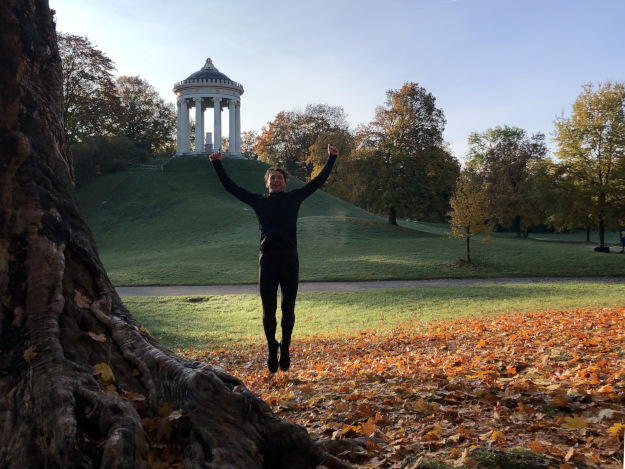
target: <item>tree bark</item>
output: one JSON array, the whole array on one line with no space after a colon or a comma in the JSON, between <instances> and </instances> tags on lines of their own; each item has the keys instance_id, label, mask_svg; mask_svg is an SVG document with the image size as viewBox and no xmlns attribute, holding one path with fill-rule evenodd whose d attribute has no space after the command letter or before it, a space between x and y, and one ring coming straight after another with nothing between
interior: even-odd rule
<instances>
[{"instance_id":1,"label":"tree bark","mask_svg":"<svg viewBox=\"0 0 625 469\"><path fill-rule=\"evenodd\" d=\"M73 184L72 163L63 127L61 70L52 15L46 0L3 0L0 5L0 427L0 468L62 467L67 468L141 468L162 465L190 468L314 468L328 455L301 427L274 417L268 405L250 392L243 383L220 368L183 360L154 341L122 304L99 259L92 236L78 206Z\"/></svg>"},{"instance_id":2,"label":"tree bark","mask_svg":"<svg viewBox=\"0 0 625 469\"><path fill-rule=\"evenodd\" d=\"M397 226L396 211L395 207L390 207L389 211L388 222L391 225Z\"/></svg>"}]
</instances>

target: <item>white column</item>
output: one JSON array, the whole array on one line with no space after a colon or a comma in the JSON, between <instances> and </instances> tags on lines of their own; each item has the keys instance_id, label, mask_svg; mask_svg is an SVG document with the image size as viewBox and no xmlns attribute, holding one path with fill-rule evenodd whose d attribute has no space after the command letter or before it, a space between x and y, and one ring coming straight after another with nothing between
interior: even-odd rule
<instances>
[{"instance_id":1,"label":"white column","mask_svg":"<svg viewBox=\"0 0 625 469\"><path fill-rule=\"evenodd\" d=\"M190 148L189 140L190 136L189 120L188 105L186 99L182 99L180 102L181 106L181 122L180 126L181 136L180 146L178 149L179 153L188 153Z\"/></svg>"},{"instance_id":2,"label":"white column","mask_svg":"<svg viewBox=\"0 0 625 469\"><path fill-rule=\"evenodd\" d=\"M214 151L216 152L220 150L221 146L221 102L221 98L213 98L214 106Z\"/></svg>"},{"instance_id":3,"label":"white column","mask_svg":"<svg viewBox=\"0 0 625 469\"><path fill-rule=\"evenodd\" d=\"M235 101L230 99L229 104L229 152L236 152L236 139L235 135L236 131L235 116Z\"/></svg>"},{"instance_id":4,"label":"white column","mask_svg":"<svg viewBox=\"0 0 625 469\"><path fill-rule=\"evenodd\" d=\"M238 100L235 105L235 123L236 153L241 154L241 131L240 108L241 103Z\"/></svg>"},{"instance_id":5,"label":"white column","mask_svg":"<svg viewBox=\"0 0 625 469\"><path fill-rule=\"evenodd\" d=\"M195 149L194 153L198 154L204 152L204 127L202 107L202 98L197 97L193 99L195 103Z\"/></svg>"},{"instance_id":6,"label":"white column","mask_svg":"<svg viewBox=\"0 0 625 469\"><path fill-rule=\"evenodd\" d=\"M182 135L181 130L181 103L179 99L176 104L177 104L177 126L176 147L176 154L178 155L182 153L181 148L181 139Z\"/></svg>"}]
</instances>

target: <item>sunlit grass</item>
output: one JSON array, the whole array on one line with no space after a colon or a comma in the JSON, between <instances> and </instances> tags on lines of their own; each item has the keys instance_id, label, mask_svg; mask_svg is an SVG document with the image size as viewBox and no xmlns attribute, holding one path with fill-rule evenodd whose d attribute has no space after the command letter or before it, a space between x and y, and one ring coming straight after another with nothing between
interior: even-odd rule
<instances>
[{"instance_id":1,"label":"sunlit grass","mask_svg":"<svg viewBox=\"0 0 625 469\"><path fill-rule=\"evenodd\" d=\"M351 334L372 329L388 328L405 323L424 323L441 319L455 319L466 316L494 315L512 312L541 311L580 308L598 308L625 305L625 283L582 282L574 283L479 285L456 287L438 287L331 292L300 293L296 308L296 337L318 334ZM258 295L222 295L186 297L124 297L124 302L134 316L161 342L172 349L205 348L249 340L257 340L263 337L260 302Z\"/></svg>"}]
</instances>

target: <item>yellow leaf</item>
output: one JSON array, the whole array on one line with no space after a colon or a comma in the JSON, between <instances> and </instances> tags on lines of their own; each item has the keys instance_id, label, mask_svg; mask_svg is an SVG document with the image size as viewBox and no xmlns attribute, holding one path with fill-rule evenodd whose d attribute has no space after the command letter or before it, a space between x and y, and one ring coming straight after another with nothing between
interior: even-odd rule
<instances>
[{"instance_id":1,"label":"yellow leaf","mask_svg":"<svg viewBox=\"0 0 625 469\"><path fill-rule=\"evenodd\" d=\"M505 436L503 432L498 431L494 430L490 438L491 441L504 442L505 442Z\"/></svg>"},{"instance_id":2,"label":"yellow leaf","mask_svg":"<svg viewBox=\"0 0 625 469\"><path fill-rule=\"evenodd\" d=\"M477 345L478 348L484 348L486 345L486 341L484 339L480 339L480 340Z\"/></svg>"},{"instance_id":3,"label":"yellow leaf","mask_svg":"<svg viewBox=\"0 0 625 469\"><path fill-rule=\"evenodd\" d=\"M163 417L167 417L169 415L173 412L173 408L169 402L165 402L161 407L159 407L157 411L159 416Z\"/></svg>"},{"instance_id":4,"label":"yellow leaf","mask_svg":"<svg viewBox=\"0 0 625 469\"><path fill-rule=\"evenodd\" d=\"M617 423L608 429L607 428L607 433L613 438L622 438L625 434L625 425L624 425L620 423Z\"/></svg>"},{"instance_id":5,"label":"yellow leaf","mask_svg":"<svg viewBox=\"0 0 625 469\"><path fill-rule=\"evenodd\" d=\"M103 381L108 383L109 382L115 382L115 377L110 366L103 362L94 366L94 375L100 375Z\"/></svg>"},{"instance_id":6,"label":"yellow leaf","mask_svg":"<svg viewBox=\"0 0 625 469\"><path fill-rule=\"evenodd\" d=\"M574 417L566 417L564 422L563 427L574 430L577 429L582 429L587 427L589 423L585 420L583 416L578 416Z\"/></svg>"},{"instance_id":7,"label":"yellow leaf","mask_svg":"<svg viewBox=\"0 0 625 469\"><path fill-rule=\"evenodd\" d=\"M23 357L29 364L38 354L39 353L34 350L36 350L36 346L32 346L30 347L24 351Z\"/></svg>"}]
</instances>

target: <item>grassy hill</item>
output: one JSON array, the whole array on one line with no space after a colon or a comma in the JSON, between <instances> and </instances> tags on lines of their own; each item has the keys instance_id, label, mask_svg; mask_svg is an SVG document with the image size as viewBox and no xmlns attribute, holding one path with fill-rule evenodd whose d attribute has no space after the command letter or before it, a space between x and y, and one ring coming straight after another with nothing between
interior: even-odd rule
<instances>
[{"instance_id":1,"label":"grassy hill","mask_svg":"<svg viewBox=\"0 0 625 469\"><path fill-rule=\"evenodd\" d=\"M257 279L258 227L253 211L230 195L221 187L208 158L175 158L160 170L137 170L104 176L78 194L80 202L96 240L100 256L115 285L204 284L254 283ZM298 237L301 262L301 280L308 281L407 279L456 277L547 276L580 276L623 275L625 271L625 256L597 254L590 249L569 243L547 243L536 240L497 236L489 243L472 242L475 264L469 267L457 261L464 257L464 241L448 237L445 225L403 222L401 227L390 227L385 220L319 191L303 204L300 214ZM267 164L244 160L226 160L224 164L230 176L241 186L256 192L265 192L263 177ZM291 189L304 184L294 179L288 182Z\"/></svg>"}]
</instances>

